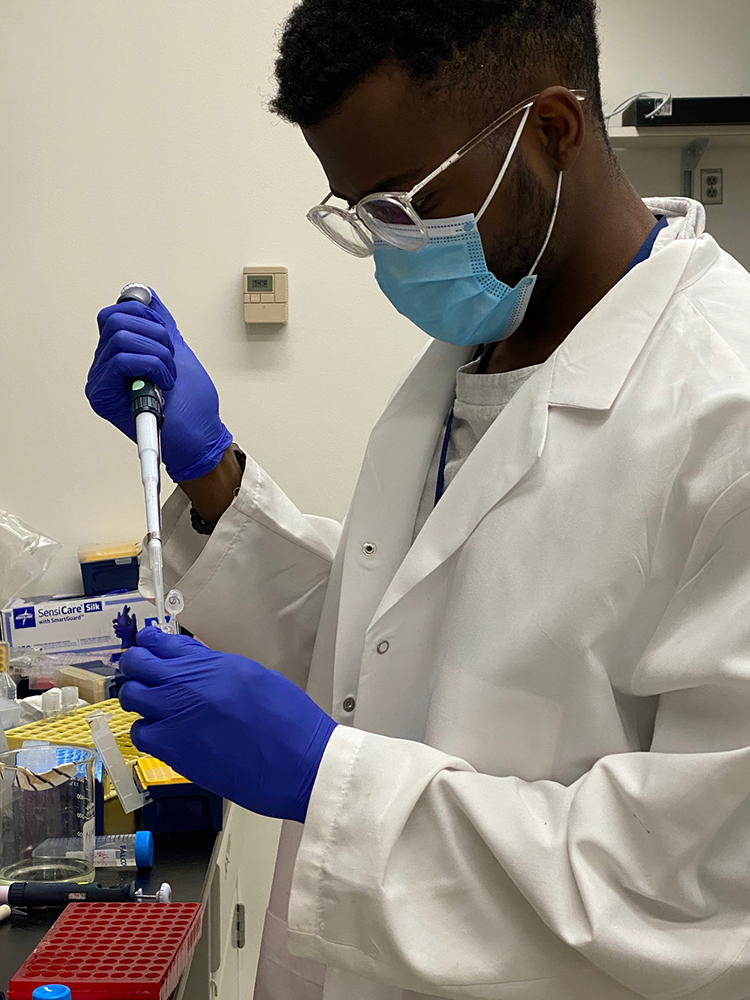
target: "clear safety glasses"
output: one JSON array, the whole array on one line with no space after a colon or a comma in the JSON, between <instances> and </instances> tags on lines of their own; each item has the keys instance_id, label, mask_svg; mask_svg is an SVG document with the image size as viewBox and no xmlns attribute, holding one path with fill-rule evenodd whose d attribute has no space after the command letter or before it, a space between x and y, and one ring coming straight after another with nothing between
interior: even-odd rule
<instances>
[{"instance_id":1,"label":"clear safety glasses","mask_svg":"<svg viewBox=\"0 0 750 1000\"><path fill-rule=\"evenodd\" d=\"M427 229L413 206L413 199L437 177L483 142L497 130L521 113L530 111L539 95L535 95L512 109L486 127L444 162L409 192L385 192L368 195L352 208L346 209L328 204L334 196L331 192L322 203L310 210L307 216L310 222L337 245L350 254L363 258L371 256L374 250L374 238L378 238L399 249L415 251L425 247L429 240ZM586 91L574 90L573 95L580 101L586 100Z\"/></svg>"}]
</instances>

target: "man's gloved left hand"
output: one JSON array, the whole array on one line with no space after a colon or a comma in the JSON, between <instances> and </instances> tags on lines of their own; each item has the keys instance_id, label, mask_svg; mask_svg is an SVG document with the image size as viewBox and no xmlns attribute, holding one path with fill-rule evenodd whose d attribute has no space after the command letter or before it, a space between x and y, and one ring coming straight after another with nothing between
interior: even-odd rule
<instances>
[{"instance_id":1,"label":"man's gloved left hand","mask_svg":"<svg viewBox=\"0 0 750 1000\"><path fill-rule=\"evenodd\" d=\"M312 790L326 746L337 724L290 680L244 657L216 652L187 636L171 636L151 626L138 633L138 646L123 653L119 663L127 680L119 695L123 707L144 717L133 726L132 739L139 749L160 758L189 780L254 812L276 818L304 822Z\"/></svg>"}]
</instances>

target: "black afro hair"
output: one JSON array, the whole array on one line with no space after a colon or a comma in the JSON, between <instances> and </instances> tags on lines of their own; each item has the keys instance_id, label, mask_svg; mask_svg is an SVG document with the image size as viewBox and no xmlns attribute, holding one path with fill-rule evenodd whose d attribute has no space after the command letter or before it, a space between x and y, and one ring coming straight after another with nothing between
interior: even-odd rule
<instances>
[{"instance_id":1,"label":"black afro hair","mask_svg":"<svg viewBox=\"0 0 750 1000\"><path fill-rule=\"evenodd\" d=\"M306 128L314 127L335 111L348 92L386 60L403 67L415 82L475 92L481 75L481 86L507 101L529 96L519 91L525 77L540 69L554 70L561 85L588 90L587 106L604 132L600 78L596 0L301 0L284 25L276 67L278 92L270 108L284 119Z\"/></svg>"}]
</instances>

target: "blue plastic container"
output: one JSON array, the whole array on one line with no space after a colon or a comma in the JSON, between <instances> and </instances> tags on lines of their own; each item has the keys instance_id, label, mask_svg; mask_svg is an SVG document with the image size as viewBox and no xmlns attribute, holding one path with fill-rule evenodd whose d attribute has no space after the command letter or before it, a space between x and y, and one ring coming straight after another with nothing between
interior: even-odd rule
<instances>
[{"instance_id":1,"label":"blue plastic container","mask_svg":"<svg viewBox=\"0 0 750 1000\"><path fill-rule=\"evenodd\" d=\"M138 590L139 566L138 555L140 547L136 544L115 546L93 546L79 549L79 558L85 595L89 597L100 596L118 591L129 592Z\"/></svg>"},{"instance_id":2,"label":"blue plastic container","mask_svg":"<svg viewBox=\"0 0 750 1000\"><path fill-rule=\"evenodd\" d=\"M32 1000L71 1000L71 992L69 988L63 985L54 984L37 987L32 994Z\"/></svg>"}]
</instances>

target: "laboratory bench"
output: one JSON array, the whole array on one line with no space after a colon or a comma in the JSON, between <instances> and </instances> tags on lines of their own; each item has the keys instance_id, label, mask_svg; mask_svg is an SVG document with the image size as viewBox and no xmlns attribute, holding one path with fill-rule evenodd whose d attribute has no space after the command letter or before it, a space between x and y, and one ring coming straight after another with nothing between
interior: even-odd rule
<instances>
[{"instance_id":1,"label":"laboratory bench","mask_svg":"<svg viewBox=\"0 0 750 1000\"><path fill-rule=\"evenodd\" d=\"M268 897L280 825L225 802L223 828L220 833L155 834L155 860L152 870L138 872L137 884L148 893L154 893L164 881L172 885L174 902L201 902L204 907L202 935L189 966L172 1000L233 1000L252 996L265 909ZM0 994L7 990L10 980L60 914L60 910L40 910L27 917L15 913L0 925ZM135 877L135 869L97 869L95 880L107 886L130 881ZM144 903L139 905L162 905L157 903Z\"/></svg>"},{"instance_id":2,"label":"laboratory bench","mask_svg":"<svg viewBox=\"0 0 750 1000\"><path fill-rule=\"evenodd\" d=\"M139 888L150 893L155 892L164 881L172 886L174 902L204 902L212 865L212 857L220 836L213 832L183 834L163 834L155 836L155 860L151 870L121 869L97 869L95 880L106 886L112 886L132 881L135 877ZM18 910L0 925L0 992L6 991L11 978L41 940L60 914L60 910L45 909L33 911L25 917ZM194 958L200 958L200 942ZM142 903L143 906L161 905L157 903ZM186 987L189 975L182 977Z\"/></svg>"}]
</instances>

